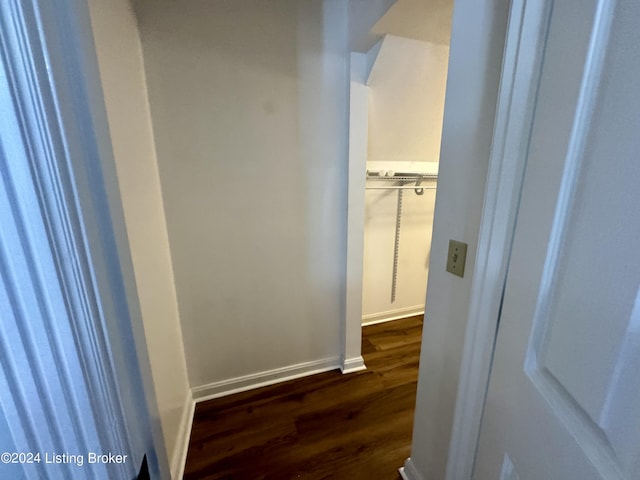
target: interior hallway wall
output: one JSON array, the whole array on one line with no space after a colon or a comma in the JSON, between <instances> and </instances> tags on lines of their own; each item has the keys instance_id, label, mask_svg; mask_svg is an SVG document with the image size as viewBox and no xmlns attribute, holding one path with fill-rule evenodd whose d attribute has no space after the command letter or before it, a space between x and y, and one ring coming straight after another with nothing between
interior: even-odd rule
<instances>
[{"instance_id":1,"label":"interior hallway wall","mask_svg":"<svg viewBox=\"0 0 640 480\"><path fill-rule=\"evenodd\" d=\"M135 17L128 0L90 0L89 4L94 37L125 220L144 326L150 363L166 448L174 472L182 450L180 433L185 412L190 409L191 396L187 380L187 374L170 253L147 95L141 47Z\"/></svg>"},{"instance_id":2,"label":"interior hallway wall","mask_svg":"<svg viewBox=\"0 0 640 480\"><path fill-rule=\"evenodd\" d=\"M345 270L348 113L347 2L302 0L263 1L257 0L166 2L138 0L136 6L143 47L151 109L191 386L203 388L247 375L319 362L336 366L340 352Z\"/></svg>"},{"instance_id":3,"label":"interior hallway wall","mask_svg":"<svg viewBox=\"0 0 640 480\"><path fill-rule=\"evenodd\" d=\"M369 162L435 162L439 161L449 46L389 35L386 35L368 82L370 99L368 157ZM363 322L372 321L423 311L430 253L435 199L435 190L425 190L423 196L416 196L412 189L404 191L401 229L397 295L394 303L390 300L392 279L395 228L398 192L394 190L367 190L366 197L363 296Z\"/></svg>"}]
</instances>

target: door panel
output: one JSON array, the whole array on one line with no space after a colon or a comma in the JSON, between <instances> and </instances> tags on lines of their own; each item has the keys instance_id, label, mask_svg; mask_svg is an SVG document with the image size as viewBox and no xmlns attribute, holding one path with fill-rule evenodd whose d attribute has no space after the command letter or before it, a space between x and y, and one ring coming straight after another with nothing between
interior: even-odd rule
<instances>
[{"instance_id":1,"label":"door panel","mask_svg":"<svg viewBox=\"0 0 640 480\"><path fill-rule=\"evenodd\" d=\"M530 480L640 479L640 252L638 240L640 236L640 65L640 3L634 0L600 1L566 0L550 4L548 30L529 150L492 371L474 471L474 479L516 478Z\"/></svg>"}]
</instances>

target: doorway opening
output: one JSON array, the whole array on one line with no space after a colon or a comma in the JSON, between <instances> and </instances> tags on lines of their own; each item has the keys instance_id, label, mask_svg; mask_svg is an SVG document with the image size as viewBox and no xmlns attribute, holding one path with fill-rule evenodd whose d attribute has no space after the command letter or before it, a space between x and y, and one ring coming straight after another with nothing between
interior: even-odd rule
<instances>
[{"instance_id":1,"label":"doorway opening","mask_svg":"<svg viewBox=\"0 0 640 480\"><path fill-rule=\"evenodd\" d=\"M388 9L367 33L378 35L378 40L366 50L351 53L351 75L348 258L344 372L358 368L359 343L363 326L424 314L437 179L445 95L453 1L424 2L400 0Z\"/></svg>"}]
</instances>

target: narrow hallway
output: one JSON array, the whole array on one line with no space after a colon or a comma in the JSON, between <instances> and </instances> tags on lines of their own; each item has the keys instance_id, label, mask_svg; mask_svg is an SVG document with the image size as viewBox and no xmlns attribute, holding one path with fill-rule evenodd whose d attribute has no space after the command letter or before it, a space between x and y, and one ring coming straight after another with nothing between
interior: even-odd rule
<instances>
[{"instance_id":1,"label":"narrow hallway","mask_svg":"<svg viewBox=\"0 0 640 480\"><path fill-rule=\"evenodd\" d=\"M363 328L363 353L368 370L346 376L336 370L197 404L184 479L336 479L359 478L398 479L398 469L409 455L410 449L423 316L418 316L370 326Z\"/></svg>"}]
</instances>

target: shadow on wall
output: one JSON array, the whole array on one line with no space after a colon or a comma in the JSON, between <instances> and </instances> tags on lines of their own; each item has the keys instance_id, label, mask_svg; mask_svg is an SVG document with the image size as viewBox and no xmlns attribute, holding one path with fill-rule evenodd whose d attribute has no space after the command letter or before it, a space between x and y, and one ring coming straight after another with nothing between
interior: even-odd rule
<instances>
[{"instance_id":1,"label":"shadow on wall","mask_svg":"<svg viewBox=\"0 0 640 480\"><path fill-rule=\"evenodd\" d=\"M155 138L191 387L253 373L339 355L346 228L347 106L348 81L346 7L337 2L287 0L275 2L255 0L167 2L142 0L135 2L142 40Z\"/></svg>"}]
</instances>

